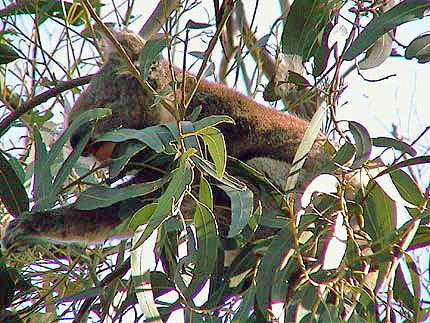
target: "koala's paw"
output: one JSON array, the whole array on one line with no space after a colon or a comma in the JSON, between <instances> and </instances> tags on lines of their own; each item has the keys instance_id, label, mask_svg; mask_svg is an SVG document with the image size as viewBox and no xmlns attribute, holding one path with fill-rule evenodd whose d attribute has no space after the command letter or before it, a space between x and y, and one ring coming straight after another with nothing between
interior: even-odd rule
<instances>
[{"instance_id":1,"label":"koala's paw","mask_svg":"<svg viewBox=\"0 0 430 323\"><path fill-rule=\"evenodd\" d=\"M4 250L21 247L25 245L31 244L32 239L31 238L31 231L25 218L19 217L9 223L6 229L3 237L1 243L2 249Z\"/></svg>"}]
</instances>

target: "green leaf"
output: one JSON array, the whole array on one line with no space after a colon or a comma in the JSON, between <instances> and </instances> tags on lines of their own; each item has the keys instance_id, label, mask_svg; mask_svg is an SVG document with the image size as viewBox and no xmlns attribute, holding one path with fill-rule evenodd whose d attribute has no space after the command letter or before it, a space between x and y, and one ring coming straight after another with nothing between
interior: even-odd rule
<instances>
[{"instance_id":1,"label":"green leaf","mask_svg":"<svg viewBox=\"0 0 430 323\"><path fill-rule=\"evenodd\" d=\"M205 276L212 273L217 260L218 241L217 234L217 228L215 218L210 208L199 201L195 201L196 207L194 215L194 222L197 234L197 258L196 267L194 271L198 271L199 276ZM198 281L203 281L203 278Z\"/></svg>"},{"instance_id":2,"label":"green leaf","mask_svg":"<svg viewBox=\"0 0 430 323\"><path fill-rule=\"evenodd\" d=\"M152 38L154 39L147 40L139 56L140 70L143 79L146 80L148 77L149 70L157 56L159 56L161 52L167 45L166 38Z\"/></svg>"},{"instance_id":3,"label":"green leaf","mask_svg":"<svg viewBox=\"0 0 430 323\"><path fill-rule=\"evenodd\" d=\"M195 22L191 19L187 21L185 28L190 29L203 29L212 26L212 25L208 23L203 23Z\"/></svg>"},{"instance_id":4,"label":"green leaf","mask_svg":"<svg viewBox=\"0 0 430 323\"><path fill-rule=\"evenodd\" d=\"M212 212L213 209L213 196L211 187L208 181L207 181L202 175L200 179L199 192L199 201L206 205Z\"/></svg>"},{"instance_id":5,"label":"green leaf","mask_svg":"<svg viewBox=\"0 0 430 323\"><path fill-rule=\"evenodd\" d=\"M229 228L228 237L231 238L235 236L240 233L242 229L246 226L251 215L253 210L253 193L248 189L244 191L233 189L230 187L223 185L217 185L229 196L231 203L231 223Z\"/></svg>"},{"instance_id":6,"label":"green leaf","mask_svg":"<svg viewBox=\"0 0 430 323\"><path fill-rule=\"evenodd\" d=\"M22 182L19 178L17 173L12 166L10 162L5 157L2 151L0 151L0 198L9 213L16 216L20 215L24 212L29 210L29 200L25 189ZM19 164L17 166L21 167Z\"/></svg>"},{"instance_id":7,"label":"green leaf","mask_svg":"<svg viewBox=\"0 0 430 323\"><path fill-rule=\"evenodd\" d=\"M351 166L351 168L355 169L360 167L366 162L367 162L370 156L372 148L372 144L370 136L366 128L359 123L354 121L349 121L349 127L354 138L356 150L355 158Z\"/></svg>"},{"instance_id":8,"label":"green leaf","mask_svg":"<svg viewBox=\"0 0 430 323\"><path fill-rule=\"evenodd\" d=\"M199 120L193 123L195 131L197 132L205 128L210 127L216 126L217 124L226 122L227 123L235 124L234 119L229 116L223 115L212 115L214 116L209 116Z\"/></svg>"},{"instance_id":9,"label":"green leaf","mask_svg":"<svg viewBox=\"0 0 430 323\"><path fill-rule=\"evenodd\" d=\"M363 52L376 42L377 39L394 28L407 22L422 18L424 14L430 7L428 0L410 0L406 1L403 1L389 10L385 13L371 21L360 34L351 44L347 51L345 52L344 59L351 60Z\"/></svg>"},{"instance_id":10,"label":"green leaf","mask_svg":"<svg viewBox=\"0 0 430 323\"><path fill-rule=\"evenodd\" d=\"M128 165L132 157L133 157L147 147L141 142L129 141L127 142L123 142L116 144L115 148L111 157L109 168L109 174L111 178L118 176L123 169Z\"/></svg>"},{"instance_id":11,"label":"green leaf","mask_svg":"<svg viewBox=\"0 0 430 323\"><path fill-rule=\"evenodd\" d=\"M320 132L320 128L323 118L325 114L326 107L320 106L315 113L307 127L304 135L295 154L291 169L289 175L287 179L287 183L285 187L286 192L294 189L296 185L299 173L299 172L303 167L307 156Z\"/></svg>"},{"instance_id":12,"label":"green leaf","mask_svg":"<svg viewBox=\"0 0 430 323\"><path fill-rule=\"evenodd\" d=\"M413 312L414 306L415 300L414 302L414 297L409 288L404 274L400 266L399 266L397 270L396 270L393 289L393 295L396 300L401 302L406 308L412 312ZM409 281L409 276L408 279Z\"/></svg>"},{"instance_id":13,"label":"green leaf","mask_svg":"<svg viewBox=\"0 0 430 323\"><path fill-rule=\"evenodd\" d=\"M416 150L411 146L404 142L397 139L392 138L388 137L375 137L377 138L372 138L372 142L373 146L380 147L389 147L398 150L403 153L406 153L413 157L417 154Z\"/></svg>"},{"instance_id":14,"label":"green leaf","mask_svg":"<svg viewBox=\"0 0 430 323\"><path fill-rule=\"evenodd\" d=\"M292 233L289 227L285 227L274 237L268 248L271 252L266 252L262 259L258 269L255 286L256 286L256 298L259 309L264 313L267 311L270 300L273 280L275 272L279 271L282 261L289 251L289 250L294 248L294 242Z\"/></svg>"},{"instance_id":15,"label":"green leaf","mask_svg":"<svg viewBox=\"0 0 430 323\"><path fill-rule=\"evenodd\" d=\"M291 83L296 85L300 87L307 87L311 85L308 80L298 73L291 71L289 71L288 79L288 83Z\"/></svg>"},{"instance_id":16,"label":"green leaf","mask_svg":"<svg viewBox=\"0 0 430 323\"><path fill-rule=\"evenodd\" d=\"M160 188L164 184L166 180L163 178L155 181L138 184L135 184L120 188L112 188L100 185L93 186L86 190L80 194L77 201L74 206L76 209L83 210L91 210L112 205L123 200L141 196L148 194Z\"/></svg>"},{"instance_id":17,"label":"green leaf","mask_svg":"<svg viewBox=\"0 0 430 323\"><path fill-rule=\"evenodd\" d=\"M5 44L1 44L0 42L0 64L6 64L11 62L19 58L21 57L9 46Z\"/></svg>"},{"instance_id":18,"label":"green leaf","mask_svg":"<svg viewBox=\"0 0 430 323\"><path fill-rule=\"evenodd\" d=\"M365 58L361 61L360 61L358 65L361 70L371 69L379 66L391 55L392 49L393 39L391 33L386 33L376 40L374 44L367 50Z\"/></svg>"},{"instance_id":19,"label":"green leaf","mask_svg":"<svg viewBox=\"0 0 430 323\"><path fill-rule=\"evenodd\" d=\"M118 142L123 142L129 140L137 140L144 143L149 147L158 153L162 152L165 148L163 143L158 135L157 130L161 130L161 128L157 126L155 127L149 127L142 129L137 130L135 129L120 129L105 133L96 139L96 142L104 142L109 141L117 143Z\"/></svg>"},{"instance_id":20,"label":"green leaf","mask_svg":"<svg viewBox=\"0 0 430 323\"><path fill-rule=\"evenodd\" d=\"M372 238L373 241L379 241L375 246L375 251L392 243L392 235L395 231L395 219L396 213L394 210L394 203L384 192L379 185L374 182L371 182L366 189L371 189L365 201L364 206L365 230Z\"/></svg>"},{"instance_id":21,"label":"green leaf","mask_svg":"<svg viewBox=\"0 0 430 323\"><path fill-rule=\"evenodd\" d=\"M35 145L34 179L34 194L35 200L40 201L44 198L48 196L52 190L52 176L50 167L54 160L48 160L48 153L39 130L36 126L33 130ZM45 209L44 205L37 205L37 210ZM47 203L47 207L50 207L49 203Z\"/></svg>"},{"instance_id":22,"label":"green leaf","mask_svg":"<svg viewBox=\"0 0 430 323\"><path fill-rule=\"evenodd\" d=\"M317 43L313 51L314 60L313 75L316 76L320 76L326 69L331 50L334 47L330 48L328 46L328 39L331 32L333 28L333 24L329 21L328 21L323 32L322 37L320 33L316 39Z\"/></svg>"},{"instance_id":23,"label":"green leaf","mask_svg":"<svg viewBox=\"0 0 430 323\"><path fill-rule=\"evenodd\" d=\"M158 207L158 203L152 203L147 205L146 205L136 212L133 216L129 224L129 226L130 230L135 231L141 225L147 224L150 218L154 213L157 207Z\"/></svg>"},{"instance_id":24,"label":"green leaf","mask_svg":"<svg viewBox=\"0 0 430 323\"><path fill-rule=\"evenodd\" d=\"M232 323L237 323L248 322L249 315L250 313L249 309L253 307L255 302L255 286L251 286L253 287L248 288L242 296L242 298L240 306L238 310L234 316L231 322Z\"/></svg>"},{"instance_id":25,"label":"green leaf","mask_svg":"<svg viewBox=\"0 0 430 323\"><path fill-rule=\"evenodd\" d=\"M318 35L323 32L328 20L329 12L335 2L336 1L318 0L297 0L299 1L294 1L290 8L283 31L281 41L283 54L298 55L302 57L305 62L308 58L310 58L312 50L315 46L318 46L317 39Z\"/></svg>"},{"instance_id":26,"label":"green leaf","mask_svg":"<svg viewBox=\"0 0 430 323\"><path fill-rule=\"evenodd\" d=\"M343 322L339 319L338 311L339 313L339 306L338 306L331 304L327 304L323 303L324 307L324 308L319 318L318 322L323 323L339 323Z\"/></svg>"},{"instance_id":27,"label":"green leaf","mask_svg":"<svg viewBox=\"0 0 430 323\"><path fill-rule=\"evenodd\" d=\"M410 244L409 249L408 247L407 251L416 249L426 247L430 245L430 227L429 227L425 225L420 225L413 239Z\"/></svg>"},{"instance_id":28,"label":"green leaf","mask_svg":"<svg viewBox=\"0 0 430 323\"><path fill-rule=\"evenodd\" d=\"M405 54L405 58L410 59L417 58L419 63L426 63L430 61L430 34L425 34L427 35L422 35L416 38L410 43L406 49Z\"/></svg>"},{"instance_id":29,"label":"green leaf","mask_svg":"<svg viewBox=\"0 0 430 323\"><path fill-rule=\"evenodd\" d=\"M192 183L194 175L193 171L189 162L186 160L181 159L180 162L179 167L172 172L171 180L163 195L158 200L158 205L151 217L142 235L135 245L136 248L140 246L151 234L156 229L160 226L171 213L172 209L172 203L178 202L185 192L185 189Z\"/></svg>"},{"instance_id":30,"label":"green leaf","mask_svg":"<svg viewBox=\"0 0 430 323\"><path fill-rule=\"evenodd\" d=\"M216 173L215 165L211 162L207 160L203 159L196 155L190 157L200 171L206 173L212 177L216 179L223 184L228 186L234 189L243 191L247 189L246 185L234 177L225 172L222 178L218 178L217 171Z\"/></svg>"},{"instance_id":31,"label":"green leaf","mask_svg":"<svg viewBox=\"0 0 430 323\"><path fill-rule=\"evenodd\" d=\"M213 161L214 161L217 173L218 179L223 177L226 166L227 153L223 134L216 128L212 127L208 127L199 131L198 134L203 140L208 149Z\"/></svg>"},{"instance_id":32,"label":"green leaf","mask_svg":"<svg viewBox=\"0 0 430 323\"><path fill-rule=\"evenodd\" d=\"M409 174L400 169L396 169L390 173L391 178L396 188L400 194L403 199L412 204L418 207L422 204L424 200L424 196L421 190ZM418 216L420 212L418 209L407 209L411 216Z\"/></svg>"},{"instance_id":33,"label":"green leaf","mask_svg":"<svg viewBox=\"0 0 430 323\"><path fill-rule=\"evenodd\" d=\"M79 142L78 144L67 158L62 164L53 181L52 190L50 194L56 200L56 196L59 192L63 184L71 172L75 164L82 154L91 136L91 132L87 132L84 136Z\"/></svg>"},{"instance_id":34,"label":"green leaf","mask_svg":"<svg viewBox=\"0 0 430 323\"><path fill-rule=\"evenodd\" d=\"M54 161L62 152L66 143L69 139L76 131L79 128L83 126L90 121L105 117L111 114L111 109L106 109L98 108L96 109L92 109L84 112L79 115L66 130L62 135L52 146L47 159L44 160L44 163L51 165Z\"/></svg>"},{"instance_id":35,"label":"green leaf","mask_svg":"<svg viewBox=\"0 0 430 323\"><path fill-rule=\"evenodd\" d=\"M183 136L183 141L185 148L185 150L190 150L188 149L193 148L200 153L201 149L201 148L198 140L194 131L194 127L192 122L190 121L180 121L179 124L181 128Z\"/></svg>"}]
</instances>

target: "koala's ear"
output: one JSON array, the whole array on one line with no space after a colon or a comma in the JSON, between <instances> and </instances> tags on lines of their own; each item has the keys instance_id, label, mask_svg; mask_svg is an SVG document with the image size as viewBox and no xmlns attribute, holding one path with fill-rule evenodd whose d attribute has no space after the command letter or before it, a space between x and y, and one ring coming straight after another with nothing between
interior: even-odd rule
<instances>
[{"instance_id":1,"label":"koala's ear","mask_svg":"<svg viewBox=\"0 0 430 323\"><path fill-rule=\"evenodd\" d=\"M113 31L115 38L122 46L132 60L136 60L138 57L144 46L145 42L142 38L132 32L129 31L125 29L121 31ZM115 47L107 37L103 36L104 51L108 60L113 55L118 54Z\"/></svg>"}]
</instances>

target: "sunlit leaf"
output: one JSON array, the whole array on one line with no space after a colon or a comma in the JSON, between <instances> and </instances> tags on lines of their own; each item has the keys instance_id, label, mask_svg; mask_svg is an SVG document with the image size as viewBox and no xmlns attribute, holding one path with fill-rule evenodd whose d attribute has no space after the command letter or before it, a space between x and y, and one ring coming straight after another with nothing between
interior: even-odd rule
<instances>
[{"instance_id":1,"label":"sunlit leaf","mask_svg":"<svg viewBox=\"0 0 430 323\"><path fill-rule=\"evenodd\" d=\"M219 115L215 115L213 116L209 116L199 120L193 123L195 131L197 132L203 129L208 127L215 126L221 123L228 123L235 124L234 119L229 116L224 115L218 116Z\"/></svg>"},{"instance_id":2,"label":"sunlit leaf","mask_svg":"<svg viewBox=\"0 0 430 323\"><path fill-rule=\"evenodd\" d=\"M426 10L430 9L430 3L426 0L411 0L407 1L403 1L380 16L372 20L352 43L346 52L345 51L344 59L351 60L375 43L377 39L394 28L407 22L422 18Z\"/></svg>"},{"instance_id":3,"label":"sunlit leaf","mask_svg":"<svg viewBox=\"0 0 430 323\"><path fill-rule=\"evenodd\" d=\"M140 305L145 315L146 320L155 323L163 323L161 316L157 309L154 298L150 273L152 264L147 258L147 250L152 250L154 242L143 238L144 231L144 227L138 227L133 238L131 256L131 264L132 280L135 292ZM154 236L157 234L154 231ZM140 241L145 241L139 244Z\"/></svg>"},{"instance_id":4,"label":"sunlit leaf","mask_svg":"<svg viewBox=\"0 0 430 323\"><path fill-rule=\"evenodd\" d=\"M419 63L426 63L430 61L430 34L425 34L427 35L422 35L416 38L412 41L411 42L406 49L405 53L405 57L408 59L417 58Z\"/></svg>"},{"instance_id":5,"label":"sunlit leaf","mask_svg":"<svg viewBox=\"0 0 430 323\"><path fill-rule=\"evenodd\" d=\"M217 173L219 179L223 177L226 165L227 153L223 134L216 128L212 127L206 127L198 132L199 136L201 137L208 148L208 150L215 164L215 166Z\"/></svg>"}]
</instances>

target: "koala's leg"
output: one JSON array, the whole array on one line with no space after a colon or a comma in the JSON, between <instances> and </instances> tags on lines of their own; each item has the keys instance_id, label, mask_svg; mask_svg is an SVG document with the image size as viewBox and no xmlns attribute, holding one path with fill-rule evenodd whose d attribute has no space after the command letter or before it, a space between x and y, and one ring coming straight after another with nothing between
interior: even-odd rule
<instances>
[{"instance_id":1,"label":"koala's leg","mask_svg":"<svg viewBox=\"0 0 430 323\"><path fill-rule=\"evenodd\" d=\"M109 238L125 238L131 235L128 231L119 233L118 235L110 236L112 229L118 225L125 219L133 214L142 205L138 199L130 199L112 205L108 207L93 209L95 210L79 210L73 207L73 205L50 210L42 211L19 216L8 225L2 240L2 247L6 249L35 243L41 241L66 242L66 243L75 242L87 244L102 242Z\"/></svg>"}]
</instances>

